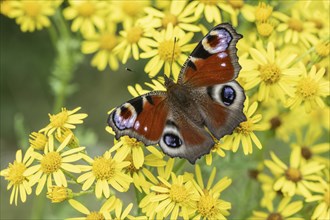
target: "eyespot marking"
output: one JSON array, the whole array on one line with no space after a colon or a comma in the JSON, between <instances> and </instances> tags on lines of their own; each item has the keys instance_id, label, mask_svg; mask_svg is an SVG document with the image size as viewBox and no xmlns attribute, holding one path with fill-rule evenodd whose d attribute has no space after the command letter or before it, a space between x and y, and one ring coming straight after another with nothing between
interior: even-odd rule
<instances>
[{"instance_id":1,"label":"eyespot marking","mask_svg":"<svg viewBox=\"0 0 330 220\"><path fill-rule=\"evenodd\" d=\"M202 40L202 44L204 49L211 54L214 54L225 51L229 46L230 42L231 42L232 38L231 34L225 29L221 29L223 28L219 29L216 29L210 32L208 36Z\"/></svg>"},{"instance_id":2,"label":"eyespot marking","mask_svg":"<svg viewBox=\"0 0 330 220\"><path fill-rule=\"evenodd\" d=\"M137 117L137 114L134 107L129 103L125 103L120 107L116 109L113 115L113 120L115 125L119 130L123 130L128 128L132 128L133 127Z\"/></svg>"},{"instance_id":3,"label":"eyespot marking","mask_svg":"<svg viewBox=\"0 0 330 220\"><path fill-rule=\"evenodd\" d=\"M182 145L182 141L177 135L170 133L166 133L165 135L164 133L163 139L164 143L169 147L173 148L177 148L181 146Z\"/></svg>"},{"instance_id":4,"label":"eyespot marking","mask_svg":"<svg viewBox=\"0 0 330 220\"><path fill-rule=\"evenodd\" d=\"M231 105L234 101L236 97L236 93L234 89L230 86L227 85L223 87L221 91L221 94L220 94L222 102L227 106Z\"/></svg>"}]
</instances>

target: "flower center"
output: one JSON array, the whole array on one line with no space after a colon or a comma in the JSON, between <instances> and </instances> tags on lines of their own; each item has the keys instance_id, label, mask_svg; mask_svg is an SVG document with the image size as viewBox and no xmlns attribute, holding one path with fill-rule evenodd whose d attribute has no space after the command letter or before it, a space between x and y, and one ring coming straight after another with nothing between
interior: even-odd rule
<instances>
[{"instance_id":1,"label":"flower center","mask_svg":"<svg viewBox=\"0 0 330 220\"><path fill-rule=\"evenodd\" d=\"M45 147L48 140L46 136L47 135L45 135L41 133L33 132L30 134L30 138L29 141L32 147L37 150L44 150L44 146Z\"/></svg>"},{"instance_id":2,"label":"flower center","mask_svg":"<svg viewBox=\"0 0 330 220\"><path fill-rule=\"evenodd\" d=\"M257 21L263 21L267 20L270 16L272 12L273 8L272 7L268 5L263 2L259 2L259 4L255 11L255 17Z\"/></svg>"},{"instance_id":3,"label":"flower center","mask_svg":"<svg viewBox=\"0 0 330 220\"><path fill-rule=\"evenodd\" d=\"M66 122L68 118L68 113L66 109L64 108L63 107L62 112L61 112L55 115L50 115L49 113L50 121L51 125L54 127L58 128L63 126Z\"/></svg>"},{"instance_id":4,"label":"flower center","mask_svg":"<svg viewBox=\"0 0 330 220\"><path fill-rule=\"evenodd\" d=\"M53 203L58 203L63 201L71 197L72 197L72 190L69 189L65 187L61 186L52 186L49 192L47 192L47 198L49 198L52 202Z\"/></svg>"},{"instance_id":5,"label":"flower center","mask_svg":"<svg viewBox=\"0 0 330 220\"><path fill-rule=\"evenodd\" d=\"M114 161L110 158L111 159L107 159L103 157L99 157L95 159L92 166L92 170L94 175L97 179L104 180L110 180L115 174L115 166Z\"/></svg>"},{"instance_id":6,"label":"flower center","mask_svg":"<svg viewBox=\"0 0 330 220\"><path fill-rule=\"evenodd\" d=\"M273 31L274 28L273 25L267 22L260 22L262 23L258 23L257 26L257 30L258 32L261 36L266 37L270 36Z\"/></svg>"},{"instance_id":7,"label":"flower center","mask_svg":"<svg viewBox=\"0 0 330 220\"><path fill-rule=\"evenodd\" d=\"M79 5L77 8L78 14L81 16L86 18L91 16L95 11L96 10L95 5L91 2L84 2L80 4Z\"/></svg>"},{"instance_id":8,"label":"flower center","mask_svg":"<svg viewBox=\"0 0 330 220\"><path fill-rule=\"evenodd\" d=\"M165 15L162 20L162 24L165 29L170 22L174 27L177 23L177 17L174 15L170 13L169 13L165 14Z\"/></svg>"},{"instance_id":9,"label":"flower center","mask_svg":"<svg viewBox=\"0 0 330 220\"><path fill-rule=\"evenodd\" d=\"M270 120L271 128L271 129L275 129L281 126L282 123L280 117L274 117Z\"/></svg>"},{"instance_id":10,"label":"flower center","mask_svg":"<svg viewBox=\"0 0 330 220\"><path fill-rule=\"evenodd\" d=\"M241 122L237 128L236 126L235 132L240 133L244 135L248 135L253 131L252 126L253 125L251 121L248 118L247 121Z\"/></svg>"},{"instance_id":11,"label":"flower center","mask_svg":"<svg viewBox=\"0 0 330 220\"><path fill-rule=\"evenodd\" d=\"M211 219L215 219L219 211L216 207L216 199L215 199L210 195L204 195L206 196L202 196L198 202L197 207L198 211L204 218Z\"/></svg>"},{"instance_id":12,"label":"flower center","mask_svg":"<svg viewBox=\"0 0 330 220\"><path fill-rule=\"evenodd\" d=\"M303 26L302 22L297 19L293 18L292 18L288 20L288 24L289 28L293 30L298 32L302 32L303 30Z\"/></svg>"},{"instance_id":13,"label":"flower center","mask_svg":"<svg viewBox=\"0 0 330 220\"><path fill-rule=\"evenodd\" d=\"M133 43L137 43L140 39L143 33L143 29L141 27L135 26L137 27L133 27L128 31L127 32L127 41L132 44Z\"/></svg>"},{"instance_id":14,"label":"flower center","mask_svg":"<svg viewBox=\"0 0 330 220\"><path fill-rule=\"evenodd\" d=\"M166 61L168 62L172 61L172 55L174 60L178 59L181 53L180 47L176 44L174 50L173 49L174 45L174 41L171 40L171 41L166 40L160 43L159 42L158 50L160 58L166 62ZM174 51L174 55L173 53Z\"/></svg>"},{"instance_id":15,"label":"flower center","mask_svg":"<svg viewBox=\"0 0 330 220\"><path fill-rule=\"evenodd\" d=\"M93 211L94 212L92 212L88 215L86 216L86 220L105 220L105 217L101 213Z\"/></svg>"},{"instance_id":16,"label":"flower center","mask_svg":"<svg viewBox=\"0 0 330 220\"><path fill-rule=\"evenodd\" d=\"M133 159L131 154L130 154L126 157L125 161L129 161L130 163L130 165L126 167L125 166L125 170L126 170L132 175L133 173L137 173L140 169L138 169L134 166Z\"/></svg>"},{"instance_id":17,"label":"flower center","mask_svg":"<svg viewBox=\"0 0 330 220\"><path fill-rule=\"evenodd\" d=\"M235 9L239 9L243 7L244 3L244 1L242 0L227 0L228 3Z\"/></svg>"},{"instance_id":18,"label":"flower center","mask_svg":"<svg viewBox=\"0 0 330 220\"><path fill-rule=\"evenodd\" d=\"M330 206L330 191L328 190L326 190L324 194L324 200L328 207Z\"/></svg>"},{"instance_id":19,"label":"flower center","mask_svg":"<svg viewBox=\"0 0 330 220\"><path fill-rule=\"evenodd\" d=\"M24 2L23 3L23 8L27 16L31 17L35 17L39 15L41 10L41 6L38 2L34 1L26 1Z\"/></svg>"},{"instance_id":20,"label":"flower center","mask_svg":"<svg viewBox=\"0 0 330 220\"><path fill-rule=\"evenodd\" d=\"M14 185L18 185L22 184L25 179L25 176L24 178L23 174L26 169L26 166L22 163L20 163L16 161L15 160L13 164L10 163L9 165L9 169L8 176L5 178L8 180L14 184Z\"/></svg>"},{"instance_id":21,"label":"flower center","mask_svg":"<svg viewBox=\"0 0 330 220\"><path fill-rule=\"evenodd\" d=\"M318 44L317 44L315 48L317 54L322 57L327 57L329 55L330 51L330 42L322 42Z\"/></svg>"},{"instance_id":22,"label":"flower center","mask_svg":"<svg viewBox=\"0 0 330 220\"><path fill-rule=\"evenodd\" d=\"M106 50L110 51L115 47L117 43L117 39L116 38L113 34L107 33L106 33L102 35L99 40L100 46L100 48Z\"/></svg>"},{"instance_id":23,"label":"flower center","mask_svg":"<svg viewBox=\"0 0 330 220\"><path fill-rule=\"evenodd\" d=\"M43 172L43 173L50 174L55 172L60 169L61 163L61 159L62 159L59 153L57 152L50 152L43 156L43 157L41 161L41 168Z\"/></svg>"},{"instance_id":24,"label":"flower center","mask_svg":"<svg viewBox=\"0 0 330 220\"><path fill-rule=\"evenodd\" d=\"M303 157L304 158L307 160L311 158L313 154L312 153L308 147L302 147L301 150L301 154Z\"/></svg>"},{"instance_id":25,"label":"flower center","mask_svg":"<svg viewBox=\"0 0 330 220\"><path fill-rule=\"evenodd\" d=\"M133 5L131 1L122 1L122 3L121 7L124 13L131 17L137 17L141 11L143 11L144 4L142 4L137 1L135 1Z\"/></svg>"},{"instance_id":26,"label":"flower center","mask_svg":"<svg viewBox=\"0 0 330 220\"><path fill-rule=\"evenodd\" d=\"M312 98L316 95L318 91L318 87L317 82L310 78L305 78L301 80L300 81L297 86L296 94L300 96L304 99L307 99Z\"/></svg>"},{"instance_id":27,"label":"flower center","mask_svg":"<svg viewBox=\"0 0 330 220\"><path fill-rule=\"evenodd\" d=\"M279 213L271 213L267 218L267 220L283 220L283 218L281 214Z\"/></svg>"},{"instance_id":28,"label":"flower center","mask_svg":"<svg viewBox=\"0 0 330 220\"><path fill-rule=\"evenodd\" d=\"M265 83L269 85L277 83L280 79L281 74L281 70L279 68L276 64L267 64L265 65L260 67L260 76L261 78Z\"/></svg>"},{"instance_id":29,"label":"flower center","mask_svg":"<svg viewBox=\"0 0 330 220\"><path fill-rule=\"evenodd\" d=\"M285 175L287 179L288 180L289 180L296 183L297 182L299 182L302 178L301 174L299 170L295 168L288 168L285 173Z\"/></svg>"},{"instance_id":30,"label":"flower center","mask_svg":"<svg viewBox=\"0 0 330 220\"><path fill-rule=\"evenodd\" d=\"M309 20L314 23L315 27L318 29L322 29L324 26L323 21L320 19L314 18Z\"/></svg>"},{"instance_id":31,"label":"flower center","mask_svg":"<svg viewBox=\"0 0 330 220\"><path fill-rule=\"evenodd\" d=\"M122 137L121 138L121 139L124 144L124 145L128 145L129 146L132 148L136 147L137 148L142 147L144 146L143 142L141 142L134 138L132 138L128 136L124 136Z\"/></svg>"},{"instance_id":32,"label":"flower center","mask_svg":"<svg viewBox=\"0 0 330 220\"><path fill-rule=\"evenodd\" d=\"M180 203L185 201L188 196L188 192L186 188L183 186L177 184L173 184L170 190L170 198L175 202L176 202Z\"/></svg>"}]
</instances>

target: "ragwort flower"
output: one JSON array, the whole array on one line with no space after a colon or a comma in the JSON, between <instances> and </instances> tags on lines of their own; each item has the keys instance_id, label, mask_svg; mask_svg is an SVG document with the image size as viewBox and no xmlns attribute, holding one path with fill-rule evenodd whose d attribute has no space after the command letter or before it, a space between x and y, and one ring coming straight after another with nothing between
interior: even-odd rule
<instances>
[{"instance_id":1,"label":"ragwort flower","mask_svg":"<svg viewBox=\"0 0 330 220\"><path fill-rule=\"evenodd\" d=\"M54 137L49 135L49 141L48 145L44 150L44 154L42 155L36 152L33 153L34 158L40 162L39 164L30 167L24 172L24 176L28 176L32 175L30 179L30 185L38 184L36 190L36 195L40 194L44 187L47 180L47 187L49 190L52 185L54 180L56 186L62 186L67 187L67 181L64 172L80 173L81 171L78 166L70 163L77 161L81 159L81 155L77 153L85 149L85 147L80 147L72 149L65 151L63 151L68 144L72 137L70 134L60 145L56 150L54 144Z\"/></svg>"},{"instance_id":2,"label":"ragwort flower","mask_svg":"<svg viewBox=\"0 0 330 220\"><path fill-rule=\"evenodd\" d=\"M12 190L10 198L10 204L12 204L14 200L16 206L17 205L18 195L23 203L26 201L26 194L30 195L32 191L29 180L30 178L23 175L25 171L32 163L34 159L32 156L33 152L33 148L29 148L25 154L23 158L22 154L22 150L18 150L16 153L16 158L13 163L9 163L9 165L7 169L1 170L0 175L5 177L5 179L9 182L6 190L10 190L12 187Z\"/></svg>"},{"instance_id":3,"label":"ragwort flower","mask_svg":"<svg viewBox=\"0 0 330 220\"><path fill-rule=\"evenodd\" d=\"M97 198L101 198L102 194L107 198L110 196L110 189L109 185L116 189L117 191L122 192L127 191L131 182L132 182L132 178L123 172L123 169L131 164L127 161L123 161L124 158L119 158L116 154L112 159L110 151L106 151L103 156L97 157L93 159L86 155L83 155L83 159L87 161L91 165L80 166L82 170L87 171L87 172L78 177L77 182L81 183L84 182L82 186L82 190L86 190L90 188L95 181L96 183L95 190L95 194Z\"/></svg>"},{"instance_id":4,"label":"ragwort flower","mask_svg":"<svg viewBox=\"0 0 330 220\"><path fill-rule=\"evenodd\" d=\"M173 27L171 23L167 27L167 29L160 32L154 31L153 36L154 40L147 41L145 45L154 48L146 51L139 56L142 58L151 58L145 67L145 71L152 77L156 76L164 65L164 73L168 76L170 75L171 65L172 63L173 74L173 78L177 81L180 70L180 67L186 60L189 57L183 53L187 52L191 52L195 44L187 44L193 37L193 33L188 33L184 35L178 35L178 29ZM174 43L175 38L176 38L176 42Z\"/></svg>"},{"instance_id":5,"label":"ragwort flower","mask_svg":"<svg viewBox=\"0 0 330 220\"><path fill-rule=\"evenodd\" d=\"M266 160L265 164L275 176L276 180L273 187L276 192L280 190L283 194L291 197L296 194L300 194L306 197L311 196L310 189L314 187L309 183L316 179L315 178L317 172L322 170L325 166L314 161L305 163L301 159L300 148L294 148L291 153L290 158L290 166L288 166L284 163L271 151L271 156L272 160Z\"/></svg>"},{"instance_id":6,"label":"ragwort flower","mask_svg":"<svg viewBox=\"0 0 330 220\"><path fill-rule=\"evenodd\" d=\"M22 31L25 32L27 31L32 32L36 30L40 30L45 27L49 27L51 24L49 17L55 14L57 8L62 2L62 0L48 1L24 0L26 1L11 1L7 3L10 4L10 9L7 13L8 17L16 19L16 23L19 24ZM1 8L4 6L1 4Z\"/></svg>"},{"instance_id":7,"label":"ragwort flower","mask_svg":"<svg viewBox=\"0 0 330 220\"><path fill-rule=\"evenodd\" d=\"M55 131L56 131L58 136L61 136L62 132L62 130L64 130L67 128L71 129L75 129L75 125L73 124L79 124L83 123L82 119L86 118L87 114L84 113L74 114L82 108L78 107L73 110L67 110L66 108L62 108L61 112L55 115L53 115L49 114L50 122L47 126L39 131L40 132L44 132L49 135L50 135Z\"/></svg>"}]
</instances>

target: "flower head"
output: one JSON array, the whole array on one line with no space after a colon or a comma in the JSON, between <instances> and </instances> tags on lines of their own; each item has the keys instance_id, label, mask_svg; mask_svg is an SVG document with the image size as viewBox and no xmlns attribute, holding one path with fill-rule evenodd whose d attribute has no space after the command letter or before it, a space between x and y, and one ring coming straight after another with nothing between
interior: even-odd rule
<instances>
[{"instance_id":1,"label":"flower head","mask_svg":"<svg viewBox=\"0 0 330 220\"><path fill-rule=\"evenodd\" d=\"M82 108L78 107L73 110L67 110L66 108L62 108L61 112L57 114L53 115L49 114L50 122L47 126L39 131L40 132L44 132L50 135L55 131L56 131L58 136L61 136L62 132L66 128L70 129L74 129L75 127L74 123L75 124L79 124L83 123L82 119L86 118L87 114L82 113L76 114L74 114Z\"/></svg>"},{"instance_id":2,"label":"flower head","mask_svg":"<svg viewBox=\"0 0 330 220\"><path fill-rule=\"evenodd\" d=\"M52 202L53 203L59 203L61 202L72 198L72 190L68 188L61 186L52 186L47 193L47 198L49 198Z\"/></svg>"},{"instance_id":3,"label":"flower head","mask_svg":"<svg viewBox=\"0 0 330 220\"><path fill-rule=\"evenodd\" d=\"M36 30L40 30L45 27L49 27L51 24L49 17L55 14L57 8L62 2L62 0L50 1L25 0L27 1L10 1L6 4L10 4L10 8L6 14L11 18L16 18L16 23L20 25L22 31L25 32L27 31L32 32ZM2 9L3 4L1 4Z\"/></svg>"},{"instance_id":4,"label":"flower head","mask_svg":"<svg viewBox=\"0 0 330 220\"><path fill-rule=\"evenodd\" d=\"M37 150L44 150L44 147L45 149L47 142L48 144L48 139L46 135L42 133L33 132L29 135L30 137L29 141L30 143L30 147L31 147Z\"/></svg>"},{"instance_id":5,"label":"flower head","mask_svg":"<svg viewBox=\"0 0 330 220\"><path fill-rule=\"evenodd\" d=\"M106 151L103 156L97 157L93 159L84 154L83 159L87 161L89 165L83 167L83 170L87 172L78 177L77 182L81 183L84 182L82 186L82 190L86 190L90 188L94 182L96 182L95 189L95 194L97 198L101 198L102 194L107 198L110 196L110 190L109 185L116 189L117 191L122 192L127 191L131 182L132 182L132 178L123 172L123 168L129 166L130 162L122 160L125 158L120 158L116 154L113 159L109 151Z\"/></svg>"},{"instance_id":6,"label":"flower head","mask_svg":"<svg viewBox=\"0 0 330 220\"><path fill-rule=\"evenodd\" d=\"M53 185L53 180L56 186L62 186L67 187L67 181L64 172L80 173L81 171L78 166L70 163L77 161L81 159L81 154L77 153L85 149L85 147L80 147L72 149L65 151L64 149L68 144L72 137L71 135L66 138L60 145L56 150L54 144L54 139L53 135L50 135L48 145L44 150L44 155L34 152L33 157L40 163L30 167L24 172L24 176L31 176L30 181L31 185L38 183L36 190L36 195L40 194L44 187L47 180L47 188L50 189Z\"/></svg>"},{"instance_id":7,"label":"flower head","mask_svg":"<svg viewBox=\"0 0 330 220\"><path fill-rule=\"evenodd\" d=\"M7 191L8 190L12 188L12 190L10 198L10 203L11 205L14 201L17 206L18 194L23 204L26 200L26 194L30 195L32 191L29 180L30 180L30 178L23 175L24 173L32 163L34 159L32 156L33 152L33 148L29 148L23 158L22 151L23 150L18 150L16 153L16 158L13 163L9 163L9 165L7 169L1 170L0 175L5 177L5 179L9 182L7 187Z\"/></svg>"}]
</instances>

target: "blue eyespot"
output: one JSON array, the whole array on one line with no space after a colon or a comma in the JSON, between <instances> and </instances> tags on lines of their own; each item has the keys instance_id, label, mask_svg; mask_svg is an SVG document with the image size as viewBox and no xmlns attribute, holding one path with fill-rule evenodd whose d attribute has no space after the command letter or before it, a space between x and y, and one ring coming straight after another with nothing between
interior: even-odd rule
<instances>
[{"instance_id":1,"label":"blue eyespot","mask_svg":"<svg viewBox=\"0 0 330 220\"><path fill-rule=\"evenodd\" d=\"M168 133L164 135L163 140L166 145L170 147L175 148L180 147L182 145L182 141L178 136L171 133Z\"/></svg>"},{"instance_id":2,"label":"blue eyespot","mask_svg":"<svg viewBox=\"0 0 330 220\"><path fill-rule=\"evenodd\" d=\"M236 97L236 93L234 89L230 86L227 85L223 87L221 93L221 99L226 106L227 106L231 105L234 101Z\"/></svg>"}]
</instances>

